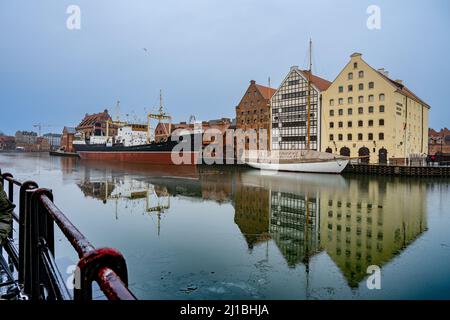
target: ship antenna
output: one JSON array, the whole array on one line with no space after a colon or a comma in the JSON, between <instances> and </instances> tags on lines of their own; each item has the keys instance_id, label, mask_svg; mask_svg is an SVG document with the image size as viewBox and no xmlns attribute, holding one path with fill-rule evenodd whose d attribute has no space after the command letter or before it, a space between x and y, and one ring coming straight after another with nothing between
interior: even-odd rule
<instances>
[{"instance_id":1,"label":"ship antenna","mask_svg":"<svg viewBox=\"0 0 450 320\"><path fill-rule=\"evenodd\" d=\"M120 100L117 100L116 105L116 111L115 109L116 115L116 121L119 122L120 120Z\"/></svg>"},{"instance_id":2,"label":"ship antenna","mask_svg":"<svg viewBox=\"0 0 450 320\"><path fill-rule=\"evenodd\" d=\"M163 102L162 91L160 88L160 102L159 111L160 115L163 115L164 114L163 109Z\"/></svg>"}]
</instances>

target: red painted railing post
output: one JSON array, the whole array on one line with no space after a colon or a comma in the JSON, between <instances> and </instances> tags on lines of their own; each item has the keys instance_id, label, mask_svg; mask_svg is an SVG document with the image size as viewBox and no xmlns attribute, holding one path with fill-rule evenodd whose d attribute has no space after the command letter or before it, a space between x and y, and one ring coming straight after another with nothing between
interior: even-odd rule
<instances>
[{"instance_id":1,"label":"red painted railing post","mask_svg":"<svg viewBox=\"0 0 450 320\"><path fill-rule=\"evenodd\" d=\"M120 252L114 249L108 248L100 248L86 254L79 260L76 271L75 279L74 300L92 300L92 282L97 279L99 274L103 269L108 268L115 272L120 278L124 285L127 286L128 282L127 266L124 258Z\"/></svg>"}]
</instances>

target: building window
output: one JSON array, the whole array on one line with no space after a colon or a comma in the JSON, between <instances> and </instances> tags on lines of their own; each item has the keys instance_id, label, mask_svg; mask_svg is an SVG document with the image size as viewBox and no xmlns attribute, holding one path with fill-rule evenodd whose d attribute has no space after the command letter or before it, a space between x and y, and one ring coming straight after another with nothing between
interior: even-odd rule
<instances>
[{"instance_id":1,"label":"building window","mask_svg":"<svg viewBox=\"0 0 450 320\"><path fill-rule=\"evenodd\" d=\"M349 73L348 74L348 80L352 80L353 78L353 73L351 72Z\"/></svg>"},{"instance_id":2,"label":"building window","mask_svg":"<svg viewBox=\"0 0 450 320\"><path fill-rule=\"evenodd\" d=\"M334 128L334 122L330 122L329 125L330 128Z\"/></svg>"},{"instance_id":3,"label":"building window","mask_svg":"<svg viewBox=\"0 0 450 320\"><path fill-rule=\"evenodd\" d=\"M364 71L359 71L358 76L360 77L358 78L363 78L364 76Z\"/></svg>"},{"instance_id":4,"label":"building window","mask_svg":"<svg viewBox=\"0 0 450 320\"><path fill-rule=\"evenodd\" d=\"M353 110L354 109L350 108L348 110L348 115L352 115L353 114Z\"/></svg>"},{"instance_id":5,"label":"building window","mask_svg":"<svg viewBox=\"0 0 450 320\"><path fill-rule=\"evenodd\" d=\"M338 140L341 141L343 140L343 135L341 134L338 135Z\"/></svg>"},{"instance_id":6,"label":"building window","mask_svg":"<svg viewBox=\"0 0 450 320\"><path fill-rule=\"evenodd\" d=\"M347 136L347 140L350 141L352 141L352 134L348 134Z\"/></svg>"},{"instance_id":7,"label":"building window","mask_svg":"<svg viewBox=\"0 0 450 320\"><path fill-rule=\"evenodd\" d=\"M358 135L358 140L361 141L363 140L363 135L364 134L360 133Z\"/></svg>"},{"instance_id":8,"label":"building window","mask_svg":"<svg viewBox=\"0 0 450 320\"><path fill-rule=\"evenodd\" d=\"M373 113L374 111L374 107L373 106L369 106L368 111L369 113Z\"/></svg>"},{"instance_id":9,"label":"building window","mask_svg":"<svg viewBox=\"0 0 450 320\"><path fill-rule=\"evenodd\" d=\"M373 95L369 95L368 100L369 102L373 102L374 100L374 96Z\"/></svg>"},{"instance_id":10,"label":"building window","mask_svg":"<svg viewBox=\"0 0 450 320\"><path fill-rule=\"evenodd\" d=\"M384 126L384 119L379 119L379 124L380 126Z\"/></svg>"},{"instance_id":11,"label":"building window","mask_svg":"<svg viewBox=\"0 0 450 320\"><path fill-rule=\"evenodd\" d=\"M348 85L348 92L352 92L353 90L353 85Z\"/></svg>"},{"instance_id":12,"label":"building window","mask_svg":"<svg viewBox=\"0 0 450 320\"><path fill-rule=\"evenodd\" d=\"M368 122L368 126L371 127L373 127L373 120L369 120Z\"/></svg>"},{"instance_id":13,"label":"building window","mask_svg":"<svg viewBox=\"0 0 450 320\"><path fill-rule=\"evenodd\" d=\"M368 140L371 141L373 140L373 135L374 134L370 133L368 135Z\"/></svg>"},{"instance_id":14,"label":"building window","mask_svg":"<svg viewBox=\"0 0 450 320\"><path fill-rule=\"evenodd\" d=\"M382 101L386 100L385 99L385 95L384 94L380 94L379 96L379 100Z\"/></svg>"},{"instance_id":15,"label":"building window","mask_svg":"<svg viewBox=\"0 0 450 320\"><path fill-rule=\"evenodd\" d=\"M357 61L356 63L355 61L353 65L354 69L357 69L358 67Z\"/></svg>"},{"instance_id":16,"label":"building window","mask_svg":"<svg viewBox=\"0 0 450 320\"><path fill-rule=\"evenodd\" d=\"M364 121L360 120L358 122L358 127L363 127L363 122Z\"/></svg>"},{"instance_id":17,"label":"building window","mask_svg":"<svg viewBox=\"0 0 450 320\"><path fill-rule=\"evenodd\" d=\"M384 133L379 133L379 140L384 140Z\"/></svg>"},{"instance_id":18,"label":"building window","mask_svg":"<svg viewBox=\"0 0 450 320\"><path fill-rule=\"evenodd\" d=\"M343 109L339 109L338 112L339 116L342 116L343 114Z\"/></svg>"},{"instance_id":19,"label":"building window","mask_svg":"<svg viewBox=\"0 0 450 320\"><path fill-rule=\"evenodd\" d=\"M339 122L338 123L338 127L341 128L343 127L343 122L341 121Z\"/></svg>"},{"instance_id":20,"label":"building window","mask_svg":"<svg viewBox=\"0 0 450 320\"><path fill-rule=\"evenodd\" d=\"M363 114L363 107L359 107L358 110L358 114Z\"/></svg>"},{"instance_id":21,"label":"building window","mask_svg":"<svg viewBox=\"0 0 450 320\"><path fill-rule=\"evenodd\" d=\"M364 90L364 84L360 83L358 86L358 88L360 91Z\"/></svg>"},{"instance_id":22,"label":"building window","mask_svg":"<svg viewBox=\"0 0 450 320\"><path fill-rule=\"evenodd\" d=\"M339 93L343 93L343 86L339 86Z\"/></svg>"},{"instance_id":23,"label":"building window","mask_svg":"<svg viewBox=\"0 0 450 320\"><path fill-rule=\"evenodd\" d=\"M348 127L351 128L352 126L352 121L348 121Z\"/></svg>"},{"instance_id":24,"label":"building window","mask_svg":"<svg viewBox=\"0 0 450 320\"><path fill-rule=\"evenodd\" d=\"M343 98L339 98L338 103L339 105L343 105Z\"/></svg>"},{"instance_id":25,"label":"building window","mask_svg":"<svg viewBox=\"0 0 450 320\"><path fill-rule=\"evenodd\" d=\"M333 134L330 134L329 136L329 140L332 141L334 140L334 138Z\"/></svg>"},{"instance_id":26,"label":"building window","mask_svg":"<svg viewBox=\"0 0 450 320\"><path fill-rule=\"evenodd\" d=\"M334 99L330 99L329 105L332 106L334 106Z\"/></svg>"},{"instance_id":27,"label":"building window","mask_svg":"<svg viewBox=\"0 0 450 320\"><path fill-rule=\"evenodd\" d=\"M330 116L334 116L334 110L330 110L329 113Z\"/></svg>"},{"instance_id":28,"label":"building window","mask_svg":"<svg viewBox=\"0 0 450 320\"><path fill-rule=\"evenodd\" d=\"M364 101L364 97L363 96L359 96L358 98L358 102L361 103L365 102Z\"/></svg>"},{"instance_id":29,"label":"building window","mask_svg":"<svg viewBox=\"0 0 450 320\"><path fill-rule=\"evenodd\" d=\"M369 82L369 89L374 89L374 82Z\"/></svg>"},{"instance_id":30,"label":"building window","mask_svg":"<svg viewBox=\"0 0 450 320\"><path fill-rule=\"evenodd\" d=\"M353 99L354 98L350 97L348 99L348 104L353 104Z\"/></svg>"}]
</instances>

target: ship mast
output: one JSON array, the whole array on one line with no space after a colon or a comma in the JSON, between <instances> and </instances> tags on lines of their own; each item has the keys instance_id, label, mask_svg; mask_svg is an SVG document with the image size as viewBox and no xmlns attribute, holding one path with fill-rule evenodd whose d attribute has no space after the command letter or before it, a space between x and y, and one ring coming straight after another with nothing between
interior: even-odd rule
<instances>
[{"instance_id":1,"label":"ship mast","mask_svg":"<svg viewBox=\"0 0 450 320\"><path fill-rule=\"evenodd\" d=\"M311 101L311 82L312 62L312 41L310 38L309 45L309 61L308 82L308 86L307 107L307 142L306 149L310 151L310 135L311 127L310 123Z\"/></svg>"},{"instance_id":2,"label":"ship mast","mask_svg":"<svg viewBox=\"0 0 450 320\"><path fill-rule=\"evenodd\" d=\"M164 126L163 125L165 133L166 134L168 138L170 136L171 126L171 116L170 116L164 112L163 104L162 91L161 89L159 97L160 103L159 107L158 112L157 114L153 114L149 113L147 117L148 121L147 128L147 143L150 143L150 139L151 133L150 135L151 129L151 122L150 124L151 119L155 119L158 120L158 124L160 124L163 120L167 120L169 125L168 128L168 132L166 127Z\"/></svg>"}]
</instances>

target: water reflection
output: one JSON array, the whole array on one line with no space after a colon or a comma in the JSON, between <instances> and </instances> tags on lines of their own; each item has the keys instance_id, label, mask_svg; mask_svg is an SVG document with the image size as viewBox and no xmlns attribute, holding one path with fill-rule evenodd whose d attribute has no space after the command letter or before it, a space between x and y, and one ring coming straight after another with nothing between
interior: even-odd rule
<instances>
[{"instance_id":1,"label":"water reflection","mask_svg":"<svg viewBox=\"0 0 450 320\"><path fill-rule=\"evenodd\" d=\"M158 218L158 233L165 228L160 223L160 215L170 211L171 197L178 197L192 201L213 201L219 204L231 203L234 208L234 221L242 234L250 253L258 246L265 244L268 256L275 253L269 251L269 242L274 243L284 258L288 267L293 269L302 264L309 273L311 258L319 252L325 252L341 271L350 287L356 287L366 276L367 267L371 265L384 266L427 230L426 197L426 184L397 178L345 178L333 175L287 174L262 174L258 171L238 169L225 169L208 167L183 169L163 167L144 167L131 169L114 165L96 165L84 164L82 177L78 185L84 195L106 203L110 201L126 203L127 207L145 214L156 214Z\"/></svg>"}]
</instances>

